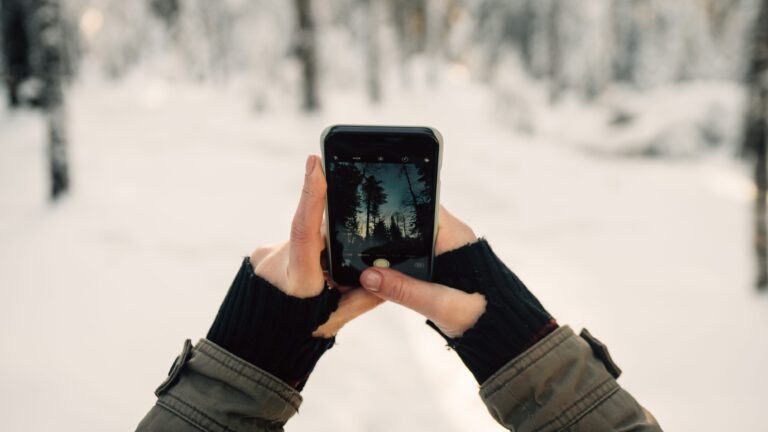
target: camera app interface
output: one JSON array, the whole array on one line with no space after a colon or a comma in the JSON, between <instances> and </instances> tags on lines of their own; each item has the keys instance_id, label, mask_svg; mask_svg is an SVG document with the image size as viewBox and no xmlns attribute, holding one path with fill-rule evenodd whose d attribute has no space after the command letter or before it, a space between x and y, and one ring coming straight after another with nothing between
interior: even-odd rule
<instances>
[{"instance_id":1,"label":"camera app interface","mask_svg":"<svg viewBox=\"0 0 768 432\"><path fill-rule=\"evenodd\" d=\"M412 276L424 279L429 277L430 258L433 236L436 186L435 178L436 162L427 157L410 155L370 156L358 156L342 157L337 155L330 157L328 168L332 179L328 193L331 212L334 264L334 275L338 282L357 285L360 272L371 266L393 268Z\"/></svg>"}]
</instances>

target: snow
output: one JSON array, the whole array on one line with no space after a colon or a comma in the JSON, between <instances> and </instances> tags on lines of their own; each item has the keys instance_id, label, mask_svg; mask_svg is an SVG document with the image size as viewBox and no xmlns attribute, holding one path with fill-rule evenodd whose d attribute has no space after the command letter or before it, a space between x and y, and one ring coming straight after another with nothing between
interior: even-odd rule
<instances>
[{"instance_id":1,"label":"snow","mask_svg":"<svg viewBox=\"0 0 768 432\"><path fill-rule=\"evenodd\" d=\"M91 71L71 90L69 112L74 188L70 196L55 206L47 202L42 121L33 113L0 111L0 415L0 430L132 430L154 402L153 389L161 382L185 338L203 337L243 256L257 246L285 240L300 191L306 153L319 153L319 132L331 123L424 124L436 127L446 139L441 195L443 204L482 234L560 322L579 330L584 326L607 344L624 373L619 382L656 416L665 430L762 431L768 424L763 390L768 386L768 299L754 290L750 232L752 191L746 167L722 155L677 159L624 158L605 152L585 152L544 130L524 132L501 123L495 96L454 67L436 87L414 83L408 91L389 88L384 105L372 108L355 92L326 91L322 114L302 115L286 104L254 113L248 86L235 80L227 84L202 84L166 79L139 69L119 82L104 81ZM472 376L423 319L394 305L385 305L344 327L334 348L324 356L307 384L300 414L289 422L287 430L342 431L438 431L499 430L481 403ZM730 101L738 91L704 83L693 95L725 94ZM729 116L735 105L723 104Z\"/></svg>"}]
</instances>

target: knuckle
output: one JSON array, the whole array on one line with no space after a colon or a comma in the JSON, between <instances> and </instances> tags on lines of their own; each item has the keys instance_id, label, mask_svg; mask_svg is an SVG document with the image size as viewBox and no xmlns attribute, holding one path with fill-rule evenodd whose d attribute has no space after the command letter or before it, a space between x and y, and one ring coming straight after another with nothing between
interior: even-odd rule
<instances>
[{"instance_id":1,"label":"knuckle","mask_svg":"<svg viewBox=\"0 0 768 432\"><path fill-rule=\"evenodd\" d=\"M309 199L321 198L325 194L327 187L326 182L313 180L311 177L305 177L305 181L302 187L302 197Z\"/></svg>"},{"instance_id":2,"label":"knuckle","mask_svg":"<svg viewBox=\"0 0 768 432\"><path fill-rule=\"evenodd\" d=\"M401 304L407 304L410 297L408 285L404 278L400 277L396 277L391 283L389 292L391 297L394 302Z\"/></svg>"},{"instance_id":3,"label":"knuckle","mask_svg":"<svg viewBox=\"0 0 768 432\"><path fill-rule=\"evenodd\" d=\"M309 239L309 232L302 222L296 221L295 219L291 225L290 236L292 242L301 243L306 243Z\"/></svg>"},{"instance_id":4,"label":"knuckle","mask_svg":"<svg viewBox=\"0 0 768 432\"><path fill-rule=\"evenodd\" d=\"M312 187L305 183L303 187L302 188L302 195L306 198L310 198L314 197L316 193L313 187Z\"/></svg>"}]
</instances>

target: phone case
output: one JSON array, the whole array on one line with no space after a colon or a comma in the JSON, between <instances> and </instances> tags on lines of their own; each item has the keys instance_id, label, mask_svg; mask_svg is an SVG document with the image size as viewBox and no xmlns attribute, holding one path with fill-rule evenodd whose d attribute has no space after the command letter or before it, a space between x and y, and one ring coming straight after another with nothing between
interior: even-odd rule
<instances>
[{"instance_id":1,"label":"phone case","mask_svg":"<svg viewBox=\"0 0 768 432\"><path fill-rule=\"evenodd\" d=\"M320 136L321 158L321 165L324 175L326 175L325 168L326 161L325 154L325 141L329 133L336 128L351 132L357 131L364 132L397 132L397 129L405 129L411 131L415 128L420 129L427 129L433 134L437 141L438 145L438 153L435 201L434 221L431 251L429 262L429 279L432 280L434 268L435 247L437 235L441 188L440 174L441 172L444 146L442 136L438 130L434 128L426 126L395 126L373 125L332 125L325 128ZM331 233L328 197L326 196L325 218L326 240L326 251L328 259L328 271L331 279L335 281L333 273L331 244L330 233Z\"/></svg>"}]
</instances>

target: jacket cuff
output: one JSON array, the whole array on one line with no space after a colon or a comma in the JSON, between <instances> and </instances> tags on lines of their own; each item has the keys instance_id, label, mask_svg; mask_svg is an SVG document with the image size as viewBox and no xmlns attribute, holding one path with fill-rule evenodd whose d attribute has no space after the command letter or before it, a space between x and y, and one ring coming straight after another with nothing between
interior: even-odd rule
<instances>
[{"instance_id":1,"label":"jacket cuff","mask_svg":"<svg viewBox=\"0 0 768 432\"><path fill-rule=\"evenodd\" d=\"M298 391L271 374L232 354L221 347L202 338L192 349L186 342L184 351L175 361L168 378L157 390L157 406L168 411L203 430L215 432L266 430L279 430L298 410L302 400ZM151 422L151 418L143 422Z\"/></svg>"},{"instance_id":2,"label":"jacket cuff","mask_svg":"<svg viewBox=\"0 0 768 432\"><path fill-rule=\"evenodd\" d=\"M287 294L255 273L248 257L245 257L239 271L232 284L207 335L207 339L241 358L279 378L297 389L302 389L309 375L324 352L334 345L336 337L328 338L313 337L312 333L318 326L327 321L330 315L338 306L340 293L326 285L322 293L310 298L298 298Z\"/></svg>"},{"instance_id":3,"label":"jacket cuff","mask_svg":"<svg viewBox=\"0 0 768 432\"><path fill-rule=\"evenodd\" d=\"M481 385L480 395L493 417L499 422L516 430L556 431L567 428L621 388L601 361L593 355L592 349L586 341L576 335L568 325L558 328L522 354L505 365Z\"/></svg>"}]
</instances>

